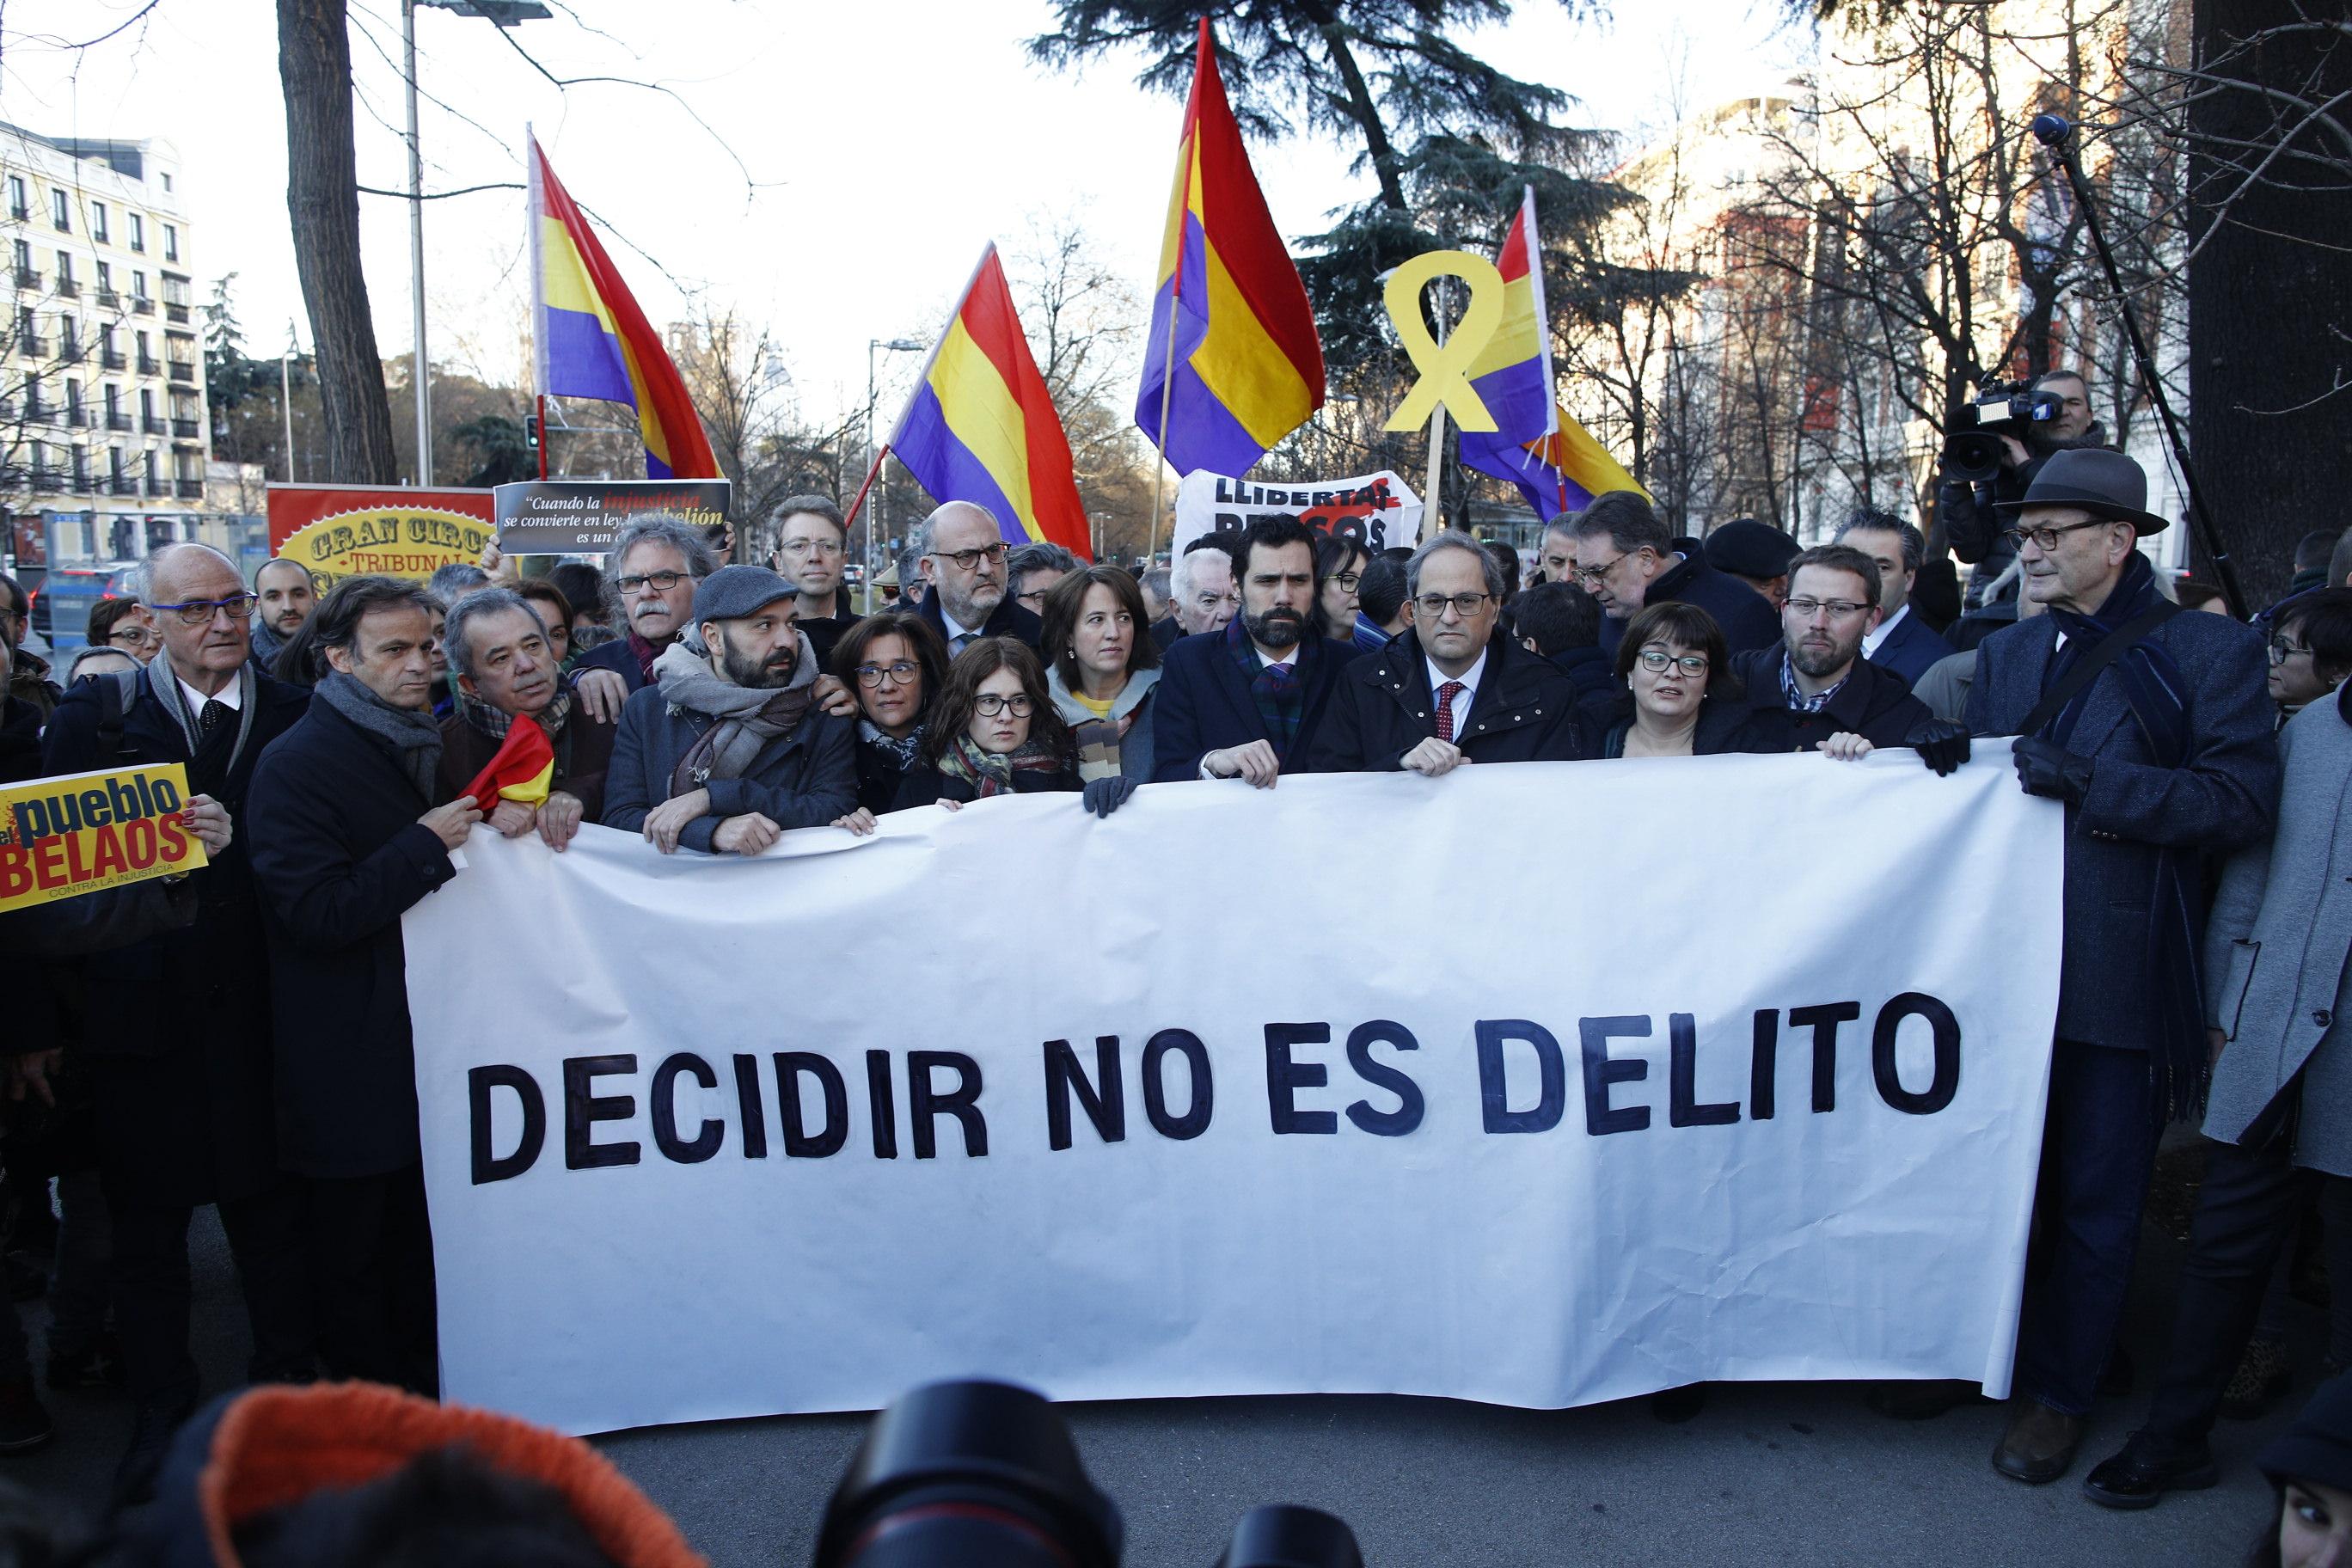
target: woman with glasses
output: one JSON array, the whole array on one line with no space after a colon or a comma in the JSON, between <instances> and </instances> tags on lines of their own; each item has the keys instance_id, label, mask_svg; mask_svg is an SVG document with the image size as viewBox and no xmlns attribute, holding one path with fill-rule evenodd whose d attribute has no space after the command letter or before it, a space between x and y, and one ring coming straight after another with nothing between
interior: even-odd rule
<instances>
[{"instance_id":1,"label":"woman with glasses","mask_svg":"<svg viewBox=\"0 0 2352 1568\"><path fill-rule=\"evenodd\" d=\"M1004 794L1076 791L1080 788L1068 731L1055 712L1037 656L1015 637L990 636L972 644L954 659L913 766L904 777L893 809L906 809L936 802L955 810L967 802Z\"/></svg>"},{"instance_id":2,"label":"woman with glasses","mask_svg":"<svg viewBox=\"0 0 2352 1568\"><path fill-rule=\"evenodd\" d=\"M875 814L892 810L905 776L916 769L929 718L946 683L947 650L937 631L912 611L887 611L858 621L839 639L833 653L832 672L853 695L857 710L855 748L858 808L833 824L862 835L873 832Z\"/></svg>"},{"instance_id":3,"label":"woman with glasses","mask_svg":"<svg viewBox=\"0 0 2352 1568\"><path fill-rule=\"evenodd\" d=\"M87 645L91 647L108 647L122 652L142 665L147 663L161 647L161 635L138 600L124 598L102 598L90 607L87 624Z\"/></svg>"},{"instance_id":4,"label":"woman with glasses","mask_svg":"<svg viewBox=\"0 0 2352 1568\"><path fill-rule=\"evenodd\" d=\"M1323 636L1343 642L1353 642L1357 636L1360 607L1358 588L1368 554L1360 542L1342 534L1327 534L1318 542L1316 551L1318 605Z\"/></svg>"},{"instance_id":5,"label":"woman with glasses","mask_svg":"<svg viewBox=\"0 0 2352 1568\"><path fill-rule=\"evenodd\" d=\"M2352 589L2332 588L2305 593L2278 606L2268 647L2267 689L2283 723L2307 705L2333 693L2352 673Z\"/></svg>"},{"instance_id":6,"label":"woman with glasses","mask_svg":"<svg viewBox=\"0 0 2352 1568\"><path fill-rule=\"evenodd\" d=\"M1728 652L1722 631L1713 617L1698 606L1669 601L1644 607L1632 618L1617 653L1616 672L1629 692L1606 736L1601 753L1606 758L1707 755L1736 750L1741 715L1732 700L1739 689L1728 668Z\"/></svg>"},{"instance_id":7,"label":"woman with glasses","mask_svg":"<svg viewBox=\"0 0 2352 1568\"><path fill-rule=\"evenodd\" d=\"M1142 595L1135 578L1117 566L1089 565L1067 574L1049 591L1044 603L1042 645L1052 662L1047 671L1048 689L1057 717L1070 729L1088 809L1107 816L1141 784L1150 781L1153 768L1153 700L1160 676L1160 650L1150 634Z\"/></svg>"}]
</instances>

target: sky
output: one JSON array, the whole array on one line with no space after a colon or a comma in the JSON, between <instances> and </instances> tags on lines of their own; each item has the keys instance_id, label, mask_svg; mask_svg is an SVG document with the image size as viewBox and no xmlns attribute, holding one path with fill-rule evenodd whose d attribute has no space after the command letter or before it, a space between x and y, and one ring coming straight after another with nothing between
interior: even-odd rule
<instances>
[{"instance_id":1,"label":"sky","mask_svg":"<svg viewBox=\"0 0 2352 1568\"><path fill-rule=\"evenodd\" d=\"M487 21L422 8L416 21L425 190L521 180L527 122L571 193L610 226L606 245L652 321L687 316L690 297L772 330L803 417L826 423L865 401L868 340L931 339L987 241L1013 257L1037 231L1073 218L1141 300L1150 295L1181 104L1133 85L1139 61L1101 61L1075 75L1031 65L1021 46L1051 25L1045 0L558 0L555 17L506 34ZM285 120L276 62L275 7L259 0L10 0L0 41L0 119L47 135L170 139L180 152L201 296L227 273L250 353L307 342L285 196ZM1581 22L1546 0L1522 0L1509 23L1469 36L1471 48L1504 69L1574 93L1574 122L1634 133L1664 121L1675 95L1695 109L1755 90L1801 66L1805 40L1783 28L1774 0L1621 0L1612 18ZM427 342L434 362L517 384L526 380L529 289L521 190L496 190L425 204ZM398 0L351 0L359 183L388 190L406 188ZM1272 213L1287 235L1318 232L1328 213L1369 193L1340 145L1303 137L1252 148ZM408 204L362 195L362 254L381 350L389 357L412 345ZM922 355L882 355L884 426ZM556 87L514 45L558 77L626 77L669 90L605 82Z\"/></svg>"}]
</instances>

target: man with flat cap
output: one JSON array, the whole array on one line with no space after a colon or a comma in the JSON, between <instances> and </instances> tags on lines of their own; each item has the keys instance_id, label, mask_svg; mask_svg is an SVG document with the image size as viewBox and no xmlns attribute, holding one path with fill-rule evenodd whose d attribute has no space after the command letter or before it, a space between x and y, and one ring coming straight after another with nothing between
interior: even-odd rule
<instances>
[{"instance_id":1,"label":"man with flat cap","mask_svg":"<svg viewBox=\"0 0 2352 1568\"><path fill-rule=\"evenodd\" d=\"M2168 524L2146 510L2146 476L2132 458L2099 448L2054 453L2010 510L2024 595L2046 612L1992 633L1981 645L1966 717L1973 735L2009 736L2021 788L2065 805L2064 891L2061 929L2015 931L2012 941L2063 955L2038 1201L2050 1247L2026 1283L2011 1418L1992 1458L1997 1471L2032 1485L2056 1479L2071 1466L2096 1387L2114 1350L2158 1134L2166 1120L2200 1103L2208 1063L2200 990L2201 857L2269 836L2281 784L2261 637L2227 616L2182 614L2158 593L2154 568L2137 542Z\"/></svg>"},{"instance_id":2,"label":"man with flat cap","mask_svg":"<svg viewBox=\"0 0 2352 1568\"><path fill-rule=\"evenodd\" d=\"M1704 536L1703 552L1706 563L1718 572L1738 578L1766 598L1777 610L1787 596L1789 563L1801 551L1796 540L1784 531L1749 517L1741 517L1719 525Z\"/></svg>"},{"instance_id":3,"label":"man with flat cap","mask_svg":"<svg viewBox=\"0 0 2352 1568\"><path fill-rule=\"evenodd\" d=\"M761 853L786 829L824 825L856 808L854 721L826 713L814 706L817 659L796 623L798 588L765 566L723 566L699 582L693 597L693 630L662 651L653 666L654 683L632 694L623 712L605 780L604 826L640 832L666 855L682 845L704 852Z\"/></svg>"}]
</instances>

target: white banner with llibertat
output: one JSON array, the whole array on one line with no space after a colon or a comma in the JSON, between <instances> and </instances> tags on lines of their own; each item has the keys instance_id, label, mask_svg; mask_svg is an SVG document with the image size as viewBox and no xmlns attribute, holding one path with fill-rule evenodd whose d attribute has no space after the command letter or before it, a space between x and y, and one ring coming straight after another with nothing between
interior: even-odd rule
<instances>
[{"instance_id":1,"label":"white banner with llibertat","mask_svg":"<svg viewBox=\"0 0 2352 1568\"><path fill-rule=\"evenodd\" d=\"M1021 795L886 816L874 837L809 829L756 858L658 854L635 837L588 828L564 854L477 830L460 874L404 921L447 1397L583 1432L679 1421L875 1407L926 1379L989 1374L1071 1399L1320 1392L1399 1393L1553 1408L1722 1379L1954 1378L2007 1391L2042 1124L2059 966L2062 812L2021 794L1999 743L1948 779L1906 752L1469 766L1437 781L1396 773L1148 786L1106 821L1068 795Z\"/></svg>"}]
</instances>

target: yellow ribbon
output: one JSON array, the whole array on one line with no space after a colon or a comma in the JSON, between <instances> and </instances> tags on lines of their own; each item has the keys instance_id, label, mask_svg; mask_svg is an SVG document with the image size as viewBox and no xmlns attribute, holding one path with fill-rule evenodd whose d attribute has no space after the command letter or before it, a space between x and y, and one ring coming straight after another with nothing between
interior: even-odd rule
<instances>
[{"instance_id":1,"label":"yellow ribbon","mask_svg":"<svg viewBox=\"0 0 2352 1568\"><path fill-rule=\"evenodd\" d=\"M1418 255L1395 269L1385 282L1384 301L1399 337L1420 377L1384 428L1393 431L1413 428L1427 421L1436 405L1443 401L1462 430L1492 433L1497 426L1466 374L1500 325L1505 312L1505 284L1495 266L1481 256L1460 250L1439 250ZM1437 343L1424 324L1420 309L1421 289L1433 279L1444 276L1460 277L1468 286L1469 299L1460 322L1444 343Z\"/></svg>"}]
</instances>

